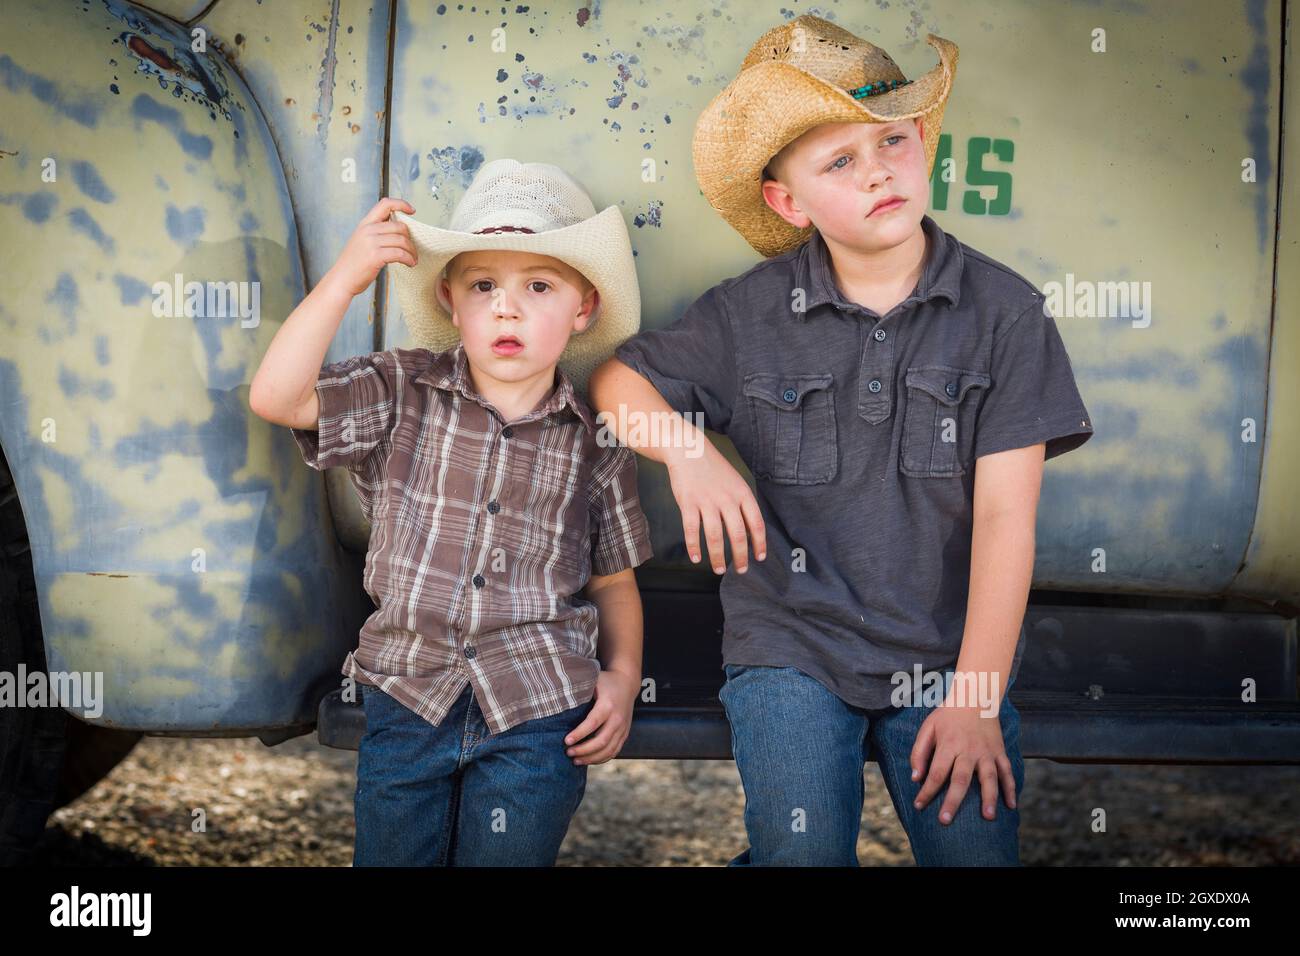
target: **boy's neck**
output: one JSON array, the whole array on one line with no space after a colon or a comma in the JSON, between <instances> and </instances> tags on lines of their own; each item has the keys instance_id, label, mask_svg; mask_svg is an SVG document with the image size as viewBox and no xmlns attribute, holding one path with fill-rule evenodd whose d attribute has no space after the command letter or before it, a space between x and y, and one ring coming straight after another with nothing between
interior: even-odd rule
<instances>
[{"instance_id":1,"label":"boy's neck","mask_svg":"<svg viewBox=\"0 0 1300 956\"><path fill-rule=\"evenodd\" d=\"M829 253L834 280L846 299L882 315L907 297L922 277L928 246L928 237L919 223L914 233L907 239L892 248L873 252L863 252L851 249L823 235Z\"/></svg>"},{"instance_id":2,"label":"boy's neck","mask_svg":"<svg viewBox=\"0 0 1300 956\"><path fill-rule=\"evenodd\" d=\"M532 411L550 396L557 384L556 366L552 365L525 380L514 382L501 381L474 367L473 363L467 361L468 372L475 391L498 411L506 423L510 423Z\"/></svg>"}]
</instances>

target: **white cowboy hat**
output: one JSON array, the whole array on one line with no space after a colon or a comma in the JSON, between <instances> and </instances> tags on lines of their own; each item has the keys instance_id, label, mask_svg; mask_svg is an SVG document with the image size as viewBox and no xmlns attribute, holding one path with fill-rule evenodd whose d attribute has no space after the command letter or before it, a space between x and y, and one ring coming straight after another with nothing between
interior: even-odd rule
<instances>
[{"instance_id":1,"label":"white cowboy hat","mask_svg":"<svg viewBox=\"0 0 1300 956\"><path fill-rule=\"evenodd\" d=\"M512 159L497 159L482 166L454 210L448 230L429 225L397 210L392 216L407 225L417 252L417 266L390 263L399 304L417 345L439 352L454 347L461 337L451 318L450 303L443 298L440 281L447 263L459 253L474 250L517 250L555 257L582 273L596 287L600 298L587 329L573 333L558 363L577 390L585 394L589 374L612 354L615 348L640 328L640 297L629 234L620 208L611 205L598 214L586 191L558 166L544 163L521 163Z\"/></svg>"}]
</instances>

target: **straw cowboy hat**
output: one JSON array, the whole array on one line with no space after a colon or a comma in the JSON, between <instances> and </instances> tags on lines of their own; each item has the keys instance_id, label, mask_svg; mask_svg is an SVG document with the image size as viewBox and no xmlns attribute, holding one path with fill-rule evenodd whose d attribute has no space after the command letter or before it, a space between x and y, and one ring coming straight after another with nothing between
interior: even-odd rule
<instances>
[{"instance_id":1,"label":"straw cowboy hat","mask_svg":"<svg viewBox=\"0 0 1300 956\"><path fill-rule=\"evenodd\" d=\"M559 167L544 163L521 163L512 159L497 159L482 166L456 206L447 229L431 226L397 210L393 218L406 224L417 251L417 266L398 264L391 270L400 306L417 345L439 352L454 347L461 337L451 318L451 304L443 297L440 280L449 261L459 253L474 250L517 250L555 257L582 273L598 289L599 301L586 330L573 333L558 363L578 391L585 395L588 376L640 327L640 296L628 230L619 207L611 205L598 213L585 190Z\"/></svg>"},{"instance_id":2,"label":"straw cowboy hat","mask_svg":"<svg viewBox=\"0 0 1300 956\"><path fill-rule=\"evenodd\" d=\"M775 153L808 130L823 123L883 122L922 117L928 172L932 172L946 101L951 91L958 55L956 44L930 33L926 41L938 51L939 65L909 82L886 51L819 17L804 14L766 32L750 49L736 78L706 107L696 123L693 142L694 168L701 190L712 206L763 256L772 257L797 246L811 235L813 225L799 230L766 205L761 192L762 172Z\"/></svg>"}]
</instances>

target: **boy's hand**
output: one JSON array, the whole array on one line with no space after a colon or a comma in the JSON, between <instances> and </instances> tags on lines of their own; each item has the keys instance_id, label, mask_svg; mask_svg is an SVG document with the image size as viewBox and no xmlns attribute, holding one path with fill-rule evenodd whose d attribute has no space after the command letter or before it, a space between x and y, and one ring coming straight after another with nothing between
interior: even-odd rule
<instances>
[{"instance_id":1,"label":"boy's hand","mask_svg":"<svg viewBox=\"0 0 1300 956\"><path fill-rule=\"evenodd\" d=\"M565 738L566 754L573 758L575 765L603 763L615 757L621 749L630 731L634 703L640 688L640 680L632 675L617 670L602 670L598 675L594 705L582 722ZM585 739L596 731L595 736Z\"/></svg>"},{"instance_id":2,"label":"boy's hand","mask_svg":"<svg viewBox=\"0 0 1300 956\"><path fill-rule=\"evenodd\" d=\"M915 801L916 809L923 809L951 776L951 781L940 811L940 821L946 825L952 821L968 790L974 773L978 773L983 806L982 815L989 820L994 819L1000 781L1006 805L1013 809L1016 805L1015 781L1010 760L1006 754L1000 719L995 715L983 715L981 705L958 706L945 703L942 707L935 707L922 724L910 756L913 781L919 779L929 763L929 771Z\"/></svg>"},{"instance_id":3,"label":"boy's hand","mask_svg":"<svg viewBox=\"0 0 1300 956\"><path fill-rule=\"evenodd\" d=\"M380 200L365 216L349 239L338 259L327 273L328 277L351 296L359 295L374 282L380 270L390 262L400 262L413 267L418 258L406 224L390 219L392 212L397 208L412 216L414 209L404 200L389 197Z\"/></svg>"},{"instance_id":4,"label":"boy's hand","mask_svg":"<svg viewBox=\"0 0 1300 956\"><path fill-rule=\"evenodd\" d=\"M719 574L725 573L724 528L731 545L737 573L746 573L748 565L748 533L753 539L756 559L763 560L766 553L765 530L759 506L748 484L740 474L708 440L704 438L700 443L704 450L703 455L691 459L680 453L666 460L671 486L681 513L686 546L692 562L700 561L700 529L702 524L713 570Z\"/></svg>"}]
</instances>

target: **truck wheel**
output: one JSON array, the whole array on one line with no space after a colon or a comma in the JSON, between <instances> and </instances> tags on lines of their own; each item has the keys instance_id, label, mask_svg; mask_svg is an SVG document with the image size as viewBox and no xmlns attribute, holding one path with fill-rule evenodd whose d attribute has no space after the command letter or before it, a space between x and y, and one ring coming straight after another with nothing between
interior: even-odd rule
<instances>
[{"instance_id":1,"label":"truck wheel","mask_svg":"<svg viewBox=\"0 0 1300 956\"><path fill-rule=\"evenodd\" d=\"M43 834L49 813L87 790L123 758L141 735L86 724L57 707L0 707L0 865L9 866L24 863ZM36 589L26 527L12 477L4 457L0 453L0 669L16 681L20 663L28 673L47 669Z\"/></svg>"}]
</instances>

